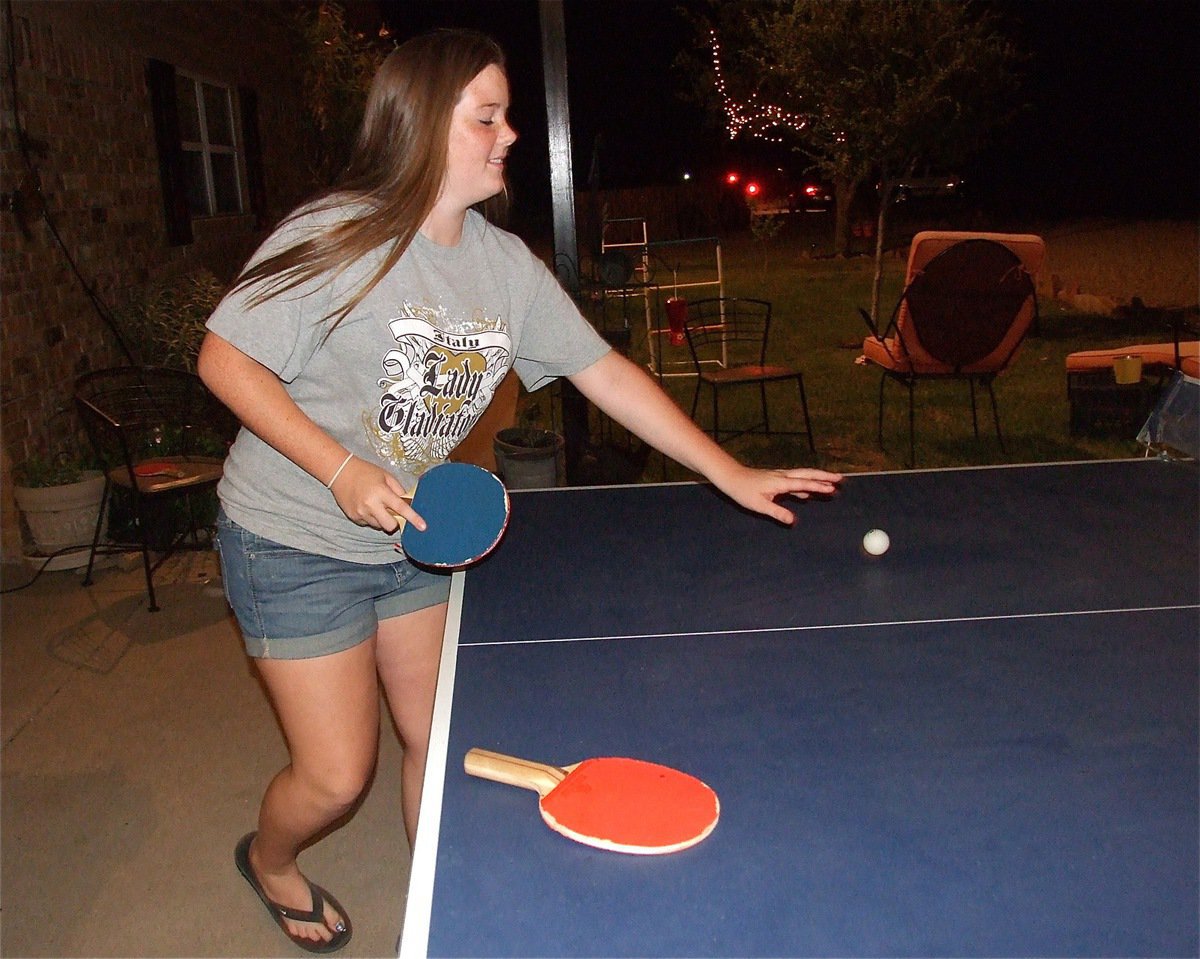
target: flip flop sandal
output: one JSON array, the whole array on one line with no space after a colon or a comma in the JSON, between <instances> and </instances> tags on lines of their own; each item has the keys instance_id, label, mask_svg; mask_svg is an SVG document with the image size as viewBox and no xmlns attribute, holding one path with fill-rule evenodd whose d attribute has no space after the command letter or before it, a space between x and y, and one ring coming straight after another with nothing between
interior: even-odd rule
<instances>
[{"instance_id":1,"label":"flip flop sandal","mask_svg":"<svg viewBox=\"0 0 1200 959\"><path fill-rule=\"evenodd\" d=\"M256 832L250 832L241 839L235 850L235 862L240 873L252 887L273 919L289 939L305 951L322 954L334 952L345 946L351 938L352 930L348 915L335 898L322 888L307 880L312 898L312 908L308 911L283 906L269 899L254 873L249 860L249 849ZM287 930L284 920L318 924L325 924L323 906L326 901L330 903L343 919L333 938L327 942L294 935Z\"/></svg>"}]
</instances>

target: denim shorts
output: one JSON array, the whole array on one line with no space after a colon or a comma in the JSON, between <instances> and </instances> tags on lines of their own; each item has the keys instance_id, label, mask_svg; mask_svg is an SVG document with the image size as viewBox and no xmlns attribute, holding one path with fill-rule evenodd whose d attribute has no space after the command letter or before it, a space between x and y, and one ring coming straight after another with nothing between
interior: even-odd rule
<instances>
[{"instance_id":1,"label":"denim shorts","mask_svg":"<svg viewBox=\"0 0 1200 959\"><path fill-rule=\"evenodd\" d=\"M225 594L241 629L247 652L253 658L302 659L323 656L354 647L376 633L379 621L447 602L451 576L427 571L406 560L376 565L352 563L284 546L249 531L229 519L222 511L217 520L217 541Z\"/></svg>"}]
</instances>

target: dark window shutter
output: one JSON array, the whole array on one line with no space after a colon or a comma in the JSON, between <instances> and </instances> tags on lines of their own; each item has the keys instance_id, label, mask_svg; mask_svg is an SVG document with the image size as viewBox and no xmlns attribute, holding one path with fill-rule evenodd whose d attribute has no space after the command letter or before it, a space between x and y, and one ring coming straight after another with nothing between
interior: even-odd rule
<instances>
[{"instance_id":1,"label":"dark window shutter","mask_svg":"<svg viewBox=\"0 0 1200 959\"><path fill-rule=\"evenodd\" d=\"M266 194L263 162L258 120L257 95L253 89L242 87L238 90L241 114L242 137L249 204L251 211L256 215L256 228L261 229L266 226Z\"/></svg>"},{"instance_id":2,"label":"dark window shutter","mask_svg":"<svg viewBox=\"0 0 1200 959\"><path fill-rule=\"evenodd\" d=\"M146 64L146 81L150 96L164 207L168 244L174 246L190 244L193 240L191 217L187 196L175 90L175 71L172 65L150 58Z\"/></svg>"}]
</instances>

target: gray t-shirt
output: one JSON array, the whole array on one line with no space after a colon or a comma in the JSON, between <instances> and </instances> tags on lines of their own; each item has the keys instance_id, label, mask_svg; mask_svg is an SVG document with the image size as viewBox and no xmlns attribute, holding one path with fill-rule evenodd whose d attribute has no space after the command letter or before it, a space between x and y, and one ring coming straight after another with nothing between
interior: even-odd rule
<instances>
[{"instance_id":1,"label":"gray t-shirt","mask_svg":"<svg viewBox=\"0 0 1200 959\"><path fill-rule=\"evenodd\" d=\"M458 246L442 248L418 234L395 266L327 338L325 316L379 266L384 250L365 256L333 280L312 283L248 308L251 291L242 290L225 298L208 321L208 328L278 375L298 407L351 452L388 470L407 488L430 466L444 461L483 413L510 367L530 390L587 368L610 351L608 345L585 320L549 270L518 239L470 211ZM284 545L353 562L376 564L396 561L396 537L350 522L324 485L244 428L232 446L218 490L226 514L244 528ZM255 258L290 247L309 231L354 213L345 210L307 213L286 224L265 242Z\"/></svg>"}]
</instances>

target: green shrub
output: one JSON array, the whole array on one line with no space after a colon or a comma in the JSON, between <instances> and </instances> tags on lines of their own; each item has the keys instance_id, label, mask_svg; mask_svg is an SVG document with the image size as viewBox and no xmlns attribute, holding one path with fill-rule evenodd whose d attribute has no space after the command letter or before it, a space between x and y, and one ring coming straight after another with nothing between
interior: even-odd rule
<instances>
[{"instance_id":1,"label":"green shrub","mask_svg":"<svg viewBox=\"0 0 1200 959\"><path fill-rule=\"evenodd\" d=\"M141 364L151 366L162 366L194 372L201 343L205 334L205 323L225 293L225 287L210 271L201 268L153 282L136 291L117 318L128 344Z\"/></svg>"}]
</instances>

